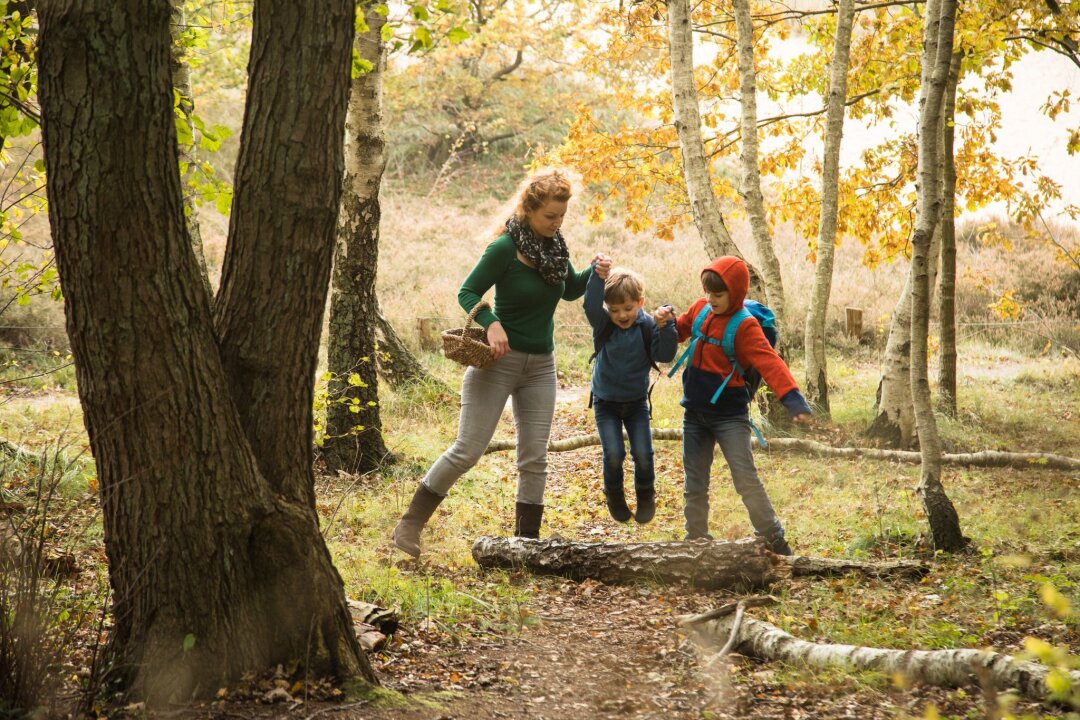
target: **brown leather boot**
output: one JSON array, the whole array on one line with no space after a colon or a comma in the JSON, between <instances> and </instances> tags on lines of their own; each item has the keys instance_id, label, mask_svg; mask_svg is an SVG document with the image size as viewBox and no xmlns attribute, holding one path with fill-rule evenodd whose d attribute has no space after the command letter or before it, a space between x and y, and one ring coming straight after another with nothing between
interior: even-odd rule
<instances>
[{"instance_id":1,"label":"brown leather boot","mask_svg":"<svg viewBox=\"0 0 1080 720\"><path fill-rule=\"evenodd\" d=\"M440 496L429 489L421 482L418 486L411 501L409 506L393 530L392 537L394 545L399 549L414 558L418 558L420 554L420 533L445 496Z\"/></svg>"},{"instance_id":2,"label":"brown leather boot","mask_svg":"<svg viewBox=\"0 0 1080 720\"><path fill-rule=\"evenodd\" d=\"M531 539L538 539L544 508L543 504L536 504L517 502L515 509L515 526L514 535L520 537Z\"/></svg>"}]
</instances>

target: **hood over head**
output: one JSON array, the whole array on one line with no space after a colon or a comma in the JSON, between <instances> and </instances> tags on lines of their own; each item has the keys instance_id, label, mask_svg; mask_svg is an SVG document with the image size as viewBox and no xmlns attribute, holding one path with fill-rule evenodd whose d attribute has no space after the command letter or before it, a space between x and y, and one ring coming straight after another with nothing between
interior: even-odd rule
<instances>
[{"instance_id":1,"label":"hood over head","mask_svg":"<svg viewBox=\"0 0 1080 720\"><path fill-rule=\"evenodd\" d=\"M730 314L742 307L749 287L750 276L748 268L745 262L736 256L723 256L716 259L702 270L702 274L709 269L718 274L728 288L729 296L729 308L725 315Z\"/></svg>"}]
</instances>

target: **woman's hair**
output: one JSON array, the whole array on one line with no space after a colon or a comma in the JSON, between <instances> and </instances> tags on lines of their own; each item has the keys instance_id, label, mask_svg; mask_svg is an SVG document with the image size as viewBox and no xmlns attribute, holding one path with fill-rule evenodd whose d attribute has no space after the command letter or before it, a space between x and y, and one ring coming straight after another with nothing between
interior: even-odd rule
<instances>
[{"instance_id":1,"label":"woman's hair","mask_svg":"<svg viewBox=\"0 0 1080 720\"><path fill-rule=\"evenodd\" d=\"M564 172L558 169L551 168L539 171L526 178L520 185L516 194L517 202L514 213L519 219L523 219L526 213L535 211L551 200L562 202L568 201L572 195L572 190L570 180Z\"/></svg>"},{"instance_id":2,"label":"woman's hair","mask_svg":"<svg viewBox=\"0 0 1080 720\"><path fill-rule=\"evenodd\" d=\"M711 270L704 270L701 275L702 286L709 292L718 293L729 290L719 274Z\"/></svg>"},{"instance_id":3,"label":"woman's hair","mask_svg":"<svg viewBox=\"0 0 1080 720\"><path fill-rule=\"evenodd\" d=\"M612 268L609 273L604 285L604 301L609 305L640 301L643 297L644 283L642 277L633 271L623 268Z\"/></svg>"},{"instance_id":4,"label":"woman's hair","mask_svg":"<svg viewBox=\"0 0 1080 720\"><path fill-rule=\"evenodd\" d=\"M520 220L524 220L525 214L541 207L550 200L564 202L569 200L572 195L571 182L566 171L553 168L536 171L521 182L510 202L503 206L496 217L492 219L491 236L497 237L505 231L505 222L510 215L514 215Z\"/></svg>"}]
</instances>

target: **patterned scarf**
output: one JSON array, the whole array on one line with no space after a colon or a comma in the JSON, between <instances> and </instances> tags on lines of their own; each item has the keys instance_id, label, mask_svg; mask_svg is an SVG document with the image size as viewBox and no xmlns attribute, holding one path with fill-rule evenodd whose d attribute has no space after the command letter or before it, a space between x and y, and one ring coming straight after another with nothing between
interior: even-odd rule
<instances>
[{"instance_id":1,"label":"patterned scarf","mask_svg":"<svg viewBox=\"0 0 1080 720\"><path fill-rule=\"evenodd\" d=\"M511 216L506 222L505 226L516 247L526 258L532 262L545 282L553 286L561 283L566 279L568 267L569 255L566 244L561 232L557 231L553 238L543 238L536 234L527 223L520 220L515 216Z\"/></svg>"}]
</instances>

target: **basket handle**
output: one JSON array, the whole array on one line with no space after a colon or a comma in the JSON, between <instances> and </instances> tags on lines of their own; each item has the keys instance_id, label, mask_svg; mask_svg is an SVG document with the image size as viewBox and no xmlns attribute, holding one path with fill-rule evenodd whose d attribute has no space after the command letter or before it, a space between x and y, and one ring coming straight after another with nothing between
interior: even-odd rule
<instances>
[{"instance_id":1,"label":"basket handle","mask_svg":"<svg viewBox=\"0 0 1080 720\"><path fill-rule=\"evenodd\" d=\"M491 307L490 303L486 300L481 299L473 308L468 315L464 328L469 328L474 321L477 314L481 309L486 308L490 309Z\"/></svg>"}]
</instances>

